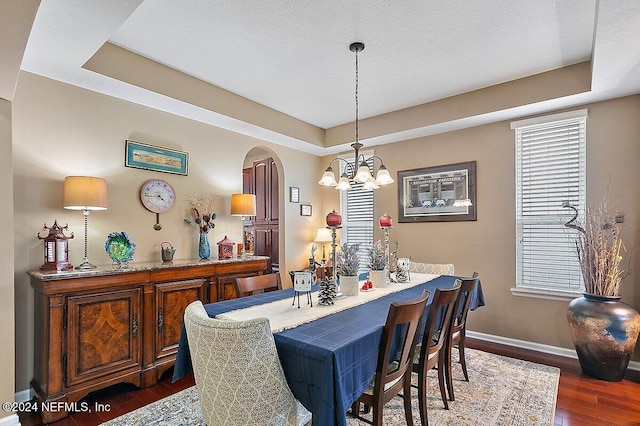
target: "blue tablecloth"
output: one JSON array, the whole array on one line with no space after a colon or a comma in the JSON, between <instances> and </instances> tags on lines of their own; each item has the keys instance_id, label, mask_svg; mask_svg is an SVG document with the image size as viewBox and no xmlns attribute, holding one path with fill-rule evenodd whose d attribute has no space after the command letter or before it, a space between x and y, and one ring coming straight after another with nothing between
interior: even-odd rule
<instances>
[{"instance_id":1,"label":"blue tablecloth","mask_svg":"<svg viewBox=\"0 0 640 426\"><path fill-rule=\"evenodd\" d=\"M391 294L364 304L310 322L274 335L277 349L288 383L295 397L313 413L314 426L346 425L346 412L352 403L366 388L375 371L381 337L390 303L394 301L402 302L415 299L426 289L430 290L429 305L436 288L450 288L458 277L440 276L432 281ZM293 296L292 288L279 291L205 305L207 312L211 317L228 311L270 302ZM175 381L191 371L191 362L183 326L173 377ZM472 298L471 310L484 305L482 289L479 284Z\"/></svg>"}]
</instances>

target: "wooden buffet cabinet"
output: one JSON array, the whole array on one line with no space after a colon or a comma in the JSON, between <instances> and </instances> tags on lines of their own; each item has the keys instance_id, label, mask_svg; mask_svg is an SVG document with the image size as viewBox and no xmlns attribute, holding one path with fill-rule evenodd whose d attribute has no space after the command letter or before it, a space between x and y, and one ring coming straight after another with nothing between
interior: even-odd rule
<instances>
[{"instance_id":1,"label":"wooden buffet cabinet","mask_svg":"<svg viewBox=\"0 0 640 426\"><path fill-rule=\"evenodd\" d=\"M43 423L55 421L67 415L66 407L70 407L90 392L121 382L129 382L142 388L155 384L163 373L174 364L185 308L192 301L199 300L208 303L235 298L234 278L262 274L267 265L268 258L263 256L249 256L245 259L194 261L177 261L166 263L133 264L127 269L99 268L95 270L52 273L30 272L35 299L34 306L34 377L31 384L39 400L66 409L58 411L42 411Z\"/></svg>"}]
</instances>

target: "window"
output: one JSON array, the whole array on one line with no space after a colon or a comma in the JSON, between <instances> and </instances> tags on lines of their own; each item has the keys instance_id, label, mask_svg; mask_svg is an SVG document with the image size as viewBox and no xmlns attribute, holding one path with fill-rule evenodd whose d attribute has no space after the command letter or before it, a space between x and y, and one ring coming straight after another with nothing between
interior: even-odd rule
<instances>
[{"instance_id":1,"label":"window","mask_svg":"<svg viewBox=\"0 0 640 426\"><path fill-rule=\"evenodd\" d=\"M368 249L371 248L373 240L373 213L374 208L373 203L373 190L363 190L363 183L357 183L351 182L352 190L341 191L340 202L340 206L342 218L341 243L354 244L361 243L359 252L360 258L360 265L359 272L362 273L368 271ZM371 152L360 153L367 158L374 154ZM341 161L341 173L344 171L345 163ZM373 158L367 162L372 170ZM353 159L348 159L348 161L353 161Z\"/></svg>"},{"instance_id":2,"label":"window","mask_svg":"<svg viewBox=\"0 0 640 426\"><path fill-rule=\"evenodd\" d=\"M570 217L570 211L562 207L565 200L576 207L582 216L584 216L586 192L586 109L573 112L515 122L510 125L515 131L516 161L516 288L512 290L513 294L554 298L574 297L583 287L582 279L574 242L574 235L563 225Z\"/></svg>"}]
</instances>

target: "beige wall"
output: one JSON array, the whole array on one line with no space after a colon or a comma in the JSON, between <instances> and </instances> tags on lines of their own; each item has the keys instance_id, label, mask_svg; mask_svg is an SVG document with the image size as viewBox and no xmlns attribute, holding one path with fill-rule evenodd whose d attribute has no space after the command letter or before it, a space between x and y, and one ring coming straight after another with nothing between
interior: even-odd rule
<instances>
[{"instance_id":1,"label":"beige wall","mask_svg":"<svg viewBox=\"0 0 640 426\"><path fill-rule=\"evenodd\" d=\"M14 345L14 281L13 277L14 261L13 243L14 237L13 232L5 232L3 236L5 242L0 250L0 269L1 273L0 286L0 339L3 343L0 349L0 363L3 367L0 371L0 400L4 402L14 401L15 378L14 373L15 360ZM12 106L11 102L0 98L0 175L4 183L0 187L0 217L3 223L8 224L13 223L14 215L13 211L12 158ZM11 414L2 410L0 418Z\"/></svg>"},{"instance_id":2,"label":"beige wall","mask_svg":"<svg viewBox=\"0 0 640 426\"><path fill-rule=\"evenodd\" d=\"M89 260L95 264L109 264L103 245L108 232L125 230L137 246L134 261L160 260L160 243L169 240L177 250L174 259L197 258L197 232L182 221L187 215L187 197L195 192L218 195L216 228L208 234L213 250L217 250L215 244L226 235L234 241L241 241L241 220L228 214L230 194L242 191L242 167L245 156L253 147L260 146L275 156L281 170L281 234L282 271L304 267L319 219L317 215L301 218L298 204L288 203L288 186L300 187L302 201L318 205L317 178L320 162L318 157L219 129L211 126L74 87L27 73L21 72L13 106L13 169L15 210L14 231L15 238L16 340L16 391L26 390L32 377L33 347L33 295L26 272L42 265L42 243L35 237L45 223L50 224L56 219L63 224L68 223L75 236L70 245L70 262L75 265L81 262L83 254L83 216L80 212L62 209L62 191L64 176L80 174L102 177L107 180L109 195L109 210L92 212L89 218ZM189 175L185 177L124 167L124 144L127 139L190 152ZM151 178L161 178L170 182L177 191L177 205L168 213L160 215L161 231L154 231L155 215L145 210L138 199L141 183ZM11 211L10 204L2 207Z\"/></svg>"},{"instance_id":3,"label":"beige wall","mask_svg":"<svg viewBox=\"0 0 640 426\"><path fill-rule=\"evenodd\" d=\"M376 147L374 152L383 158L387 167L394 175L397 171L473 160L477 161L477 222L395 223L390 235L392 241L398 240L400 257L412 256L412 260L437 263L454 263L457 274L480 273L487 305L470 315L469 328L473 331L573 349L566 319L567 302L513 296L509 290L515 286L515 196L514 133L510 128L510 122L500 122L473 128ZM588 108L587 129L587 194L590 204L602 200L608 186L613 206L626 212L627 224L624 230L624 243L633 253L630 275L622 282L623 301L640 309L640 257L637 252L640 241L640 196L638 190L640 186L640 95L573 108ZM387 211L394 219L398 218L398 192L396 184L375 191L375 219ZM338 204L332 190L323 190L326 210ZM382 239L381 231L376 230L376 239ZM640 359L636 350L635 360Z\"/></svg>"},{"instance_id":4,"label":"beige wall","mask_svg":"<svg viewBox=\"0 0 640 426\"><path fill-rule=\"evenodd\" d=\"M138 246L135 261L159 260L159 244L168 240L177 248L176 259L197 257L195 231L182 222L186 214L186 196L197 191L219 195L217 227L209 236L213 245L226 234L233 240L240 240L240 219L229 216L229 195L241 191L241 169L247 153L257 145L275 157L282 174L281 189L283 271L304 267L317 226L323 225L326 213L338 204L337 191L316 185L319 177L331 156L321 159L300 152L22 72L13 103L13 152L16 326L16 391L27 389L32 374L33 346L33 295L25 271L37 269L42 262L40 242L34 237L44 224L56 219L68 224L76 236L71 245L71 262L81 262L83 230L82 213L62 209L62 183L65 175L86 174L103 177L108 181L110 209L92 213L89 219L89 259L101 265L109 262L102 245L108 232L126 230ZM461 275L480 271L487 305L472 315L469 327L475 331L568 348L572 348L565 317L567 302L511 296L515 276L514 161L513 134L507 121L374 148L392 172L420 167L473 160L478 164L478 220L474 222L395 224L390 238L399 241L400 256L411 256L415 261L453 262ZM640 95L580 107L588 107L588 198L596 202L603 197L611 174L610 192L617 206L626 211L629 222L624 232L627 247L638 246L640 200L635 192L640 182L640 169L635 165L640 155ZM123 166L125 138L190 152L191 157L189 175L185 177L127 168ZM165 178L175 186L179 199L175 209L161 216L162 231L153 231L154 215L142 207L137 196L142 182L153 177ZM396 185L375 191L375 218L386 212L398 219ZM640 308L640 292L636 285L640 259L634 255L633 274L624 281L623 292L625 302ZM288 202L288 186L299 186L302 202L313 204L313 217L300 217L298 204ZM9 222L11 206L5 205Z\"/></svg>"}]
</instances>

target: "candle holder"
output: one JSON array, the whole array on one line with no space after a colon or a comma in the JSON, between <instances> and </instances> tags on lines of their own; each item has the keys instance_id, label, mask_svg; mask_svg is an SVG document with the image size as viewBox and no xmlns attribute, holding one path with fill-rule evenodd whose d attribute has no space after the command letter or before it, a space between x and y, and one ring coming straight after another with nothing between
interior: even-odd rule
<instances>
[{"instance_id":1,"label":"candle holder","mask_svg":"<svg viewBox=\"0 0 640 426\"><path fill-rule=\"evenodd\" d=\"M383 230L384 234L385 259L385 274L387 283L396 282L391 278L390 271L390 264L389 260L390 256L389 239L389 234L391 226L380 226L380 229Z\"/></svg>"},{"instance_id":2,"label":"candle holder","mask_svg":"<svg viewBox=\"0 0 640 426\"><path fill-rule=\"evenodd\" d=\"M337 287L337 264L336 259L337 237L337 230L342 228L339 226L327 226L331 233L331 249L332 271L332 275L331 279ZM338 290L336 292L336 297L340 296L341 292L338 286Z\"/></svg>"}]
</instances>

